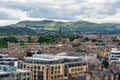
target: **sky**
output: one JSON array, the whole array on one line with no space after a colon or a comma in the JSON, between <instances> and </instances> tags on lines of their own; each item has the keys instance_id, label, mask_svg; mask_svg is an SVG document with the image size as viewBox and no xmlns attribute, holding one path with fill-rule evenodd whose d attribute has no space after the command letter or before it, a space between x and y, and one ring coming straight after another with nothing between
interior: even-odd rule
<instances>
[{"instance_id":1,"label":"sky","mask_svg":"<svg viewBox=\"0 0 120 80\"><path fill-rule=\"evenodd\" d=\"M15 24L17 22L27 20L34 20L32 21L41 20L46 20L44 19L51 20L70 21L84 20L87 21L99 23L110 23L108 22L115 23L120 23L120 0L0 0L0 25Z\"/></svg>"}]
</instances>

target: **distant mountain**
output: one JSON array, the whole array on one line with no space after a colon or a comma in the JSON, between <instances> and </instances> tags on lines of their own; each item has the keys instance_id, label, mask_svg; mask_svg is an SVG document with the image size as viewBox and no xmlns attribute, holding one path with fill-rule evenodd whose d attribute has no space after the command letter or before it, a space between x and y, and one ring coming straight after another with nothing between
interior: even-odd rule
<instances>
[{"instance_id":1,"label":"distant mountain","mask_svg":"<svg viewBox=\"0 0 120 80\"><path fill-rule=\"evenodd\" d=\"M5 27L0 27L0 34L4 34L2 35L7 34L9 35L14 34L18 34L22 35L25 34L23 35L28 34L33 34L37 33L33 30L25 27L19 27L7 26L3 26Z\"/></svg>"},{"instance_id":2,"label":"distant mountain","mask_svg":"<svg viewBox=\"0 0 120 80\"><path fill-rule=\"evenodd\" d=\"M91 32L108 32L112 33L116 32L120 33L120 24L110 23L106 23L100 24L84 21L69 22L56 21L48 20L45 20L41 21L22 21L16 24L15 26L18 27L24 27L37 30L39 29L40 30L58 30L59 26L62 26L62 30L67 31L77 31L88 32L86 31Z\"/></svg>"},{"instance_id":3,"label":"distant mountain","mask_svg":"<svg viewBox=\"0 0 120 80\"><path fill-rule=\"evenodd\" d=\"M68 22L56 21L49 20L45 20L41 21L22 21L15 24L9 25L10 26L5 26L1 28L0 29L0 33L6 31L7 28L7 32L15 32L16 34L16 31L24 33L30 33L28 32L35 33L35 30L43 30L41 31L47 30L51 31L52 30L57 31L59 28L59 26L62 26L62 30L65 31L76 31L85 32L89 32L104 33L120 33L120 24L110 23L106 23L100 24L84 21ZM10 29L12 30L9 30Z\"/></svg>"}]
</instances>

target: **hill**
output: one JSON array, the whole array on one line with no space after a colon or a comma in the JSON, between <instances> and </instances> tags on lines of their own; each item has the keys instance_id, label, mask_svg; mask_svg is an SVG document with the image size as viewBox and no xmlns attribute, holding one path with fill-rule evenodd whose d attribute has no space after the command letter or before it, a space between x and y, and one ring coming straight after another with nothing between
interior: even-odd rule
<instances>
[{"instance_id":1,"label":"hill","mask_svg":"<svg viewBox=\"0 0 120 80\"><path fill-rule=\"evenodd\" d=\"M56 21L48 20L44 20L42 21L22 21L17 23L13 25L5 26L0 28L0 34L1 32L4 33L4 32L11 33L11 32L14 33L12 32L16 33L18 32L19 34L19 32L24 34L27 33L35 33L36 30L43 31L58 31L60 25L61 27L62 25L62 30L65 31L76 31L90 33L94 32L95 33L112 33L110 34L114 33L116 34L120 33L120 24L110 23L105 23L101 24L95 23L84 21L68 22Z\"/></svg>"},{"instance_id":2,"label":"hill","mask_svg":"<svg viewBox=\"0 0 120 80\"><path fill-rule=\"evenodd\" d=\"M33 30L25 27L19 27L7 26L3 26L5 27L0 27L0 34L3 35L7 35L5 34L10 35L19 34L17 35L21 34L20 35L30 34L34 34L37 33Z\"/></svg>"},{"instance_id":3,"label":"hill","mask_svg":"<svg viewBox=\"0 0 120 80\"><path fill-rule=\"evenodd\" d=\"M49 20L44 20L42 21L23 21L16 24L17 27L24 27L37 30L39 29L40 30L58 30L59 26L62 26L62 30L65 31L75 31L90 32L102 32L100 33L105 32L113 33L115 32L120 33L120 24L107 23L101 24L94 23L85 21L68 22L55 21Z\"/></svg>"}]
</instances>

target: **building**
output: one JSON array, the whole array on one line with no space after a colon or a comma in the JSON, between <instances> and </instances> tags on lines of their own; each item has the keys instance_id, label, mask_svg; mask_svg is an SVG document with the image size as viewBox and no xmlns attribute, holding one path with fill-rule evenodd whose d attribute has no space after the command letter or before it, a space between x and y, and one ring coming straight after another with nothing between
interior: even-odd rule
<instances>
[{"instance_id":1,"label":"building","mask_svg":"<svg viewBox=\"0 0 120 80\"><path fill-rule=\"evenodd\" d=\"M0 80L15 80L12 76L10 72L8 72L0 71Z\"/></svg>"},{"instance_id":2,"label":"building","mask_svg":"<svg viewBox=\"0 0 120 80\"><path fill-rule=\"evenodd\" d=\"M98 58L96 54L85 54L81 56L83 59L84 60L86 60L88 64L89 69L90 71L94 71L101 70L102 69L101 65L102 63Z\"/></svg>"},{"instance_id":3,"label":"building","mask_svg":"<svg viewBox=\"0 0 120 80\"><path fill-rule=\"evenodd\" d=\"M110 54L108 56L109 61L112 62L120 62L120 51L118 50L116 49L118 48L112 48L112 50Z\"/></svg>"},{"instance_id":4,"label":"building","mask_svg":"<svg viewBox=\"0 0 120 80\"><path fill-rule=\"evenodd\" d=\"M90 76L87 72L86 74L81 74L77 76L76 80L93 80L89 78L91 77Z\"/></svg>"},{"instance_id":5,"label":"building","mask_svg":"<svg viewBox=\"0 0 120 80\"><path fill-rule=\"evenodd\" d=\"M28 51L26 56L28 57L32 57L34 53L35 54L41 54L42 52L38 50L34 51Z\"/></svg>"},{"instance_id":6,"label":"building","mask_svg":"<svg viewBox=\"0 0 120 80\"><path fill-rule=\"evenodd\" d=\"M0 54L0 65L9 65L17 67L18 64L16 63L18 63L18 59L16 58L10 57L6 54Z\"/></svg>"},{"instance_id":7,"label":"building","mask_svg":"<svg viewBox=\"0 0 120 80\"><path fill-rule=\"evenodd\" d=\"M58 43L61 44L62 44L62 35L61 26L60 26L58 38Z\"/></svg>"},{"instance_id":8,"label":"building","mask_svg":"<svg viewBox=\"0 0 120 80\"><path fill-rule=\"evenodd\" d=\"M0 65L0 80L31 80L31 72L27 70L25 70L17 69L16 67L4 65Z\"/></svg>"},{"instance_id":9,"label":"building","mask_svg":"<svg viewBox=\"0 0 120 80\"><path fill-rule=\"evenodd\" d=\"M116 71L112 70L108 69L110 70L98 71L91 71L84 74L82 74L78 75L76 79L74 80L120 80L120 73L113 73Z\"/></svg>"},{"instance_id":10,"label":"building","mask_svg":"<svg viewBox=\"0 0 120 80\"><path fill-rule=\"evenodd\" d=\"M61 26L60 26L58 34L58 44L61 44L63 46L66 46L62 44L65 44L70 45L70 39L68 38L62 38L62 30Z\"/></svg>"},{"instance_id":11,"label":"building","mask_svg":"<svg viewBox=\"0 0 120 80\"><path fill-rule=\"evenodd\" d=\"M32 80L62 80L60 79L64 80L62 79L69 76L69 74L70 74L74 76L76 76L82 73L85 73L87 70L88 69L86 61L83 61L81 57L64 56L53 55L37 54L35 55L32 56L34 57L26 57L23 62L19 62L19 63L18 67L25 70L31 70L32 74Z\"/></svg>"}]
</instances>

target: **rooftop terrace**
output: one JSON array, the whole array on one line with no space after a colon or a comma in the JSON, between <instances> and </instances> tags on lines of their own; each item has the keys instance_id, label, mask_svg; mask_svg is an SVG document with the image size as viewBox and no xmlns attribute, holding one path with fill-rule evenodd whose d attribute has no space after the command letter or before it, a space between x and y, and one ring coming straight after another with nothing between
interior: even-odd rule
<instances>
[{"instance_id":1,"label":"rooftop terrace","mask_svg":"<svg viewBox=\"0 0 120 80\"><path fill-rule=\"evenodd\" d=\"M33 57L26 57L24 61L26 62L24 63L30 63L43 64L56 64L67 63L71 63L75 62L73 63L82 62L86 62L84 61L83 61L81 57L67 56L51 55L41 54L35 54L37 55L33 55Z\"/></svg>"}]
</instances>

